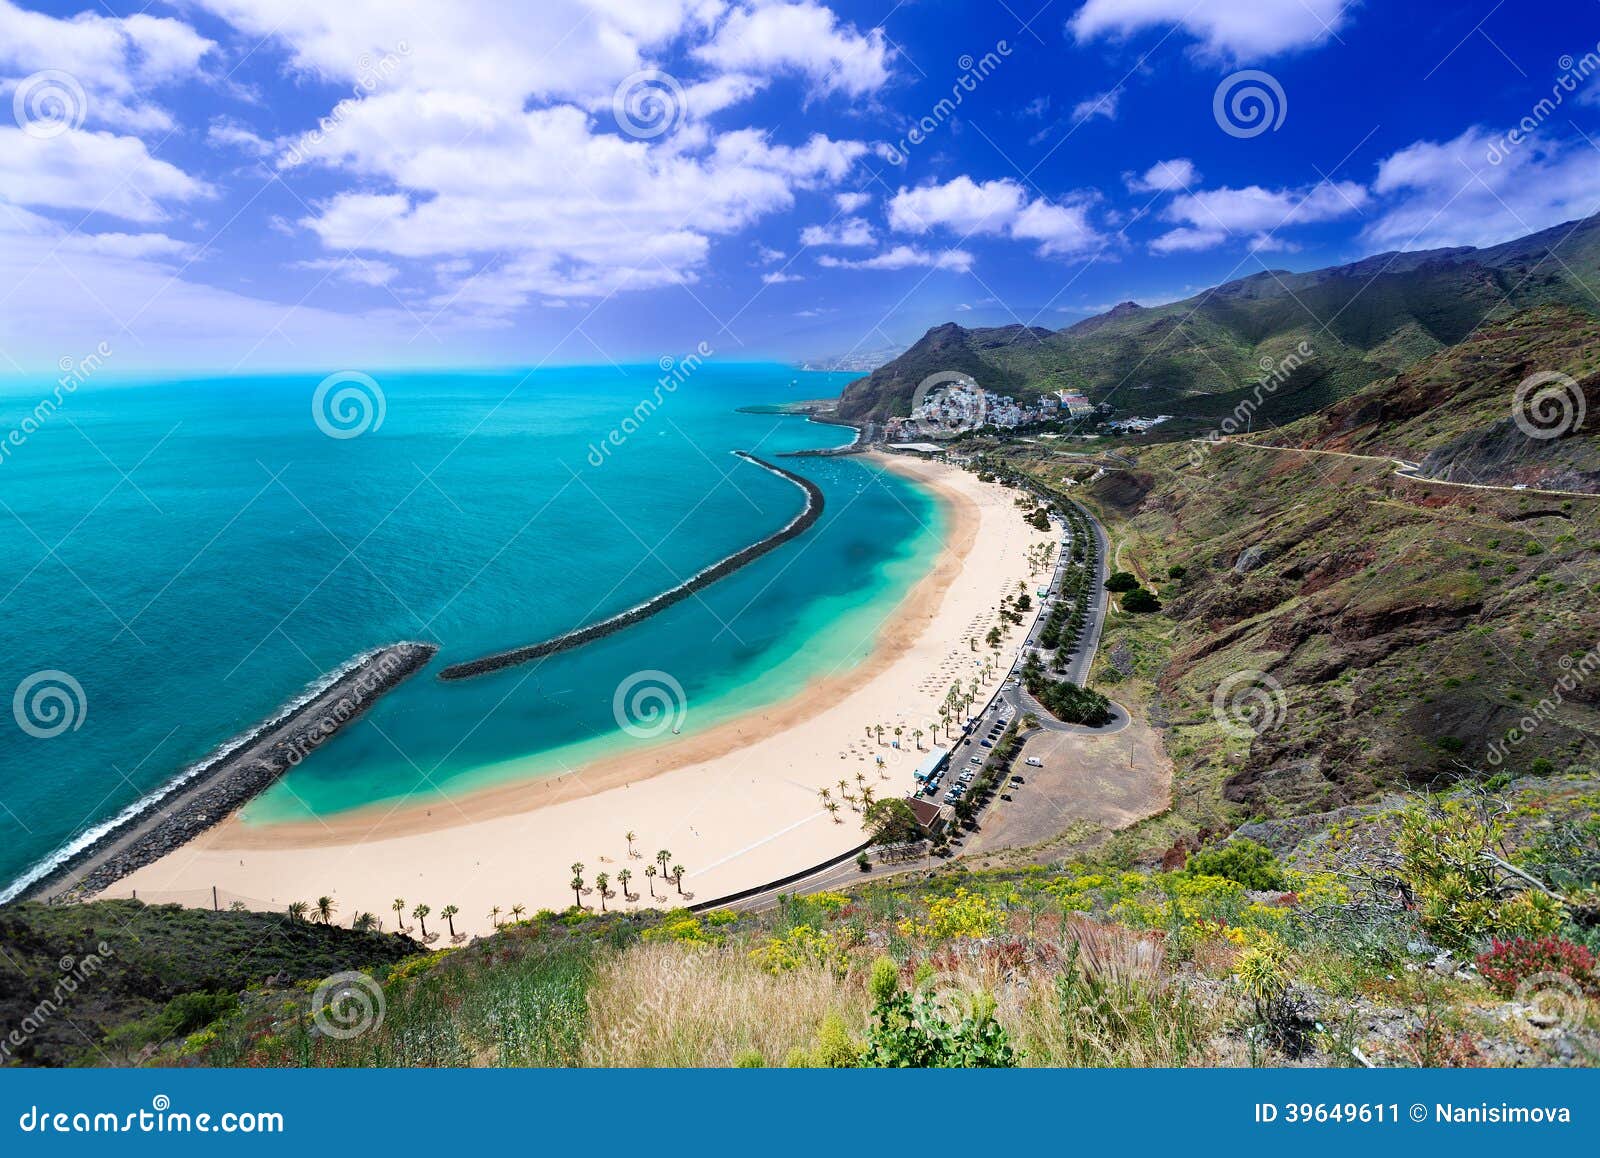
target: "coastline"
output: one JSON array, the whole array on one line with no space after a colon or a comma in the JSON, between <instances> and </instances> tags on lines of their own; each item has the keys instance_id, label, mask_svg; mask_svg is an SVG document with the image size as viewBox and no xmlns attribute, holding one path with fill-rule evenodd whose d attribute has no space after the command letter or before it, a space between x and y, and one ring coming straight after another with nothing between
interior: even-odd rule
<instances>
[{"instance_id":1,"label":"coastline","mask_svg":"<svg viewBox=\"0 0 1600 1158\"><path fill-rule=\"evenodd\" d=\"M874 454L872 460L931 489L946 515L946 537L935 563L877 628L870 656L848 669L814 680L794 696L695 733L613 754L566 773L496 785L424 805L379 805L316 820L251 827L235 815L191 843L180 857L167 857L121 882L149 897L216 887L274 906L332 890L346 910L388 908L388 899L407 888L462 906L463 927L481 933L489 925L481 910L521 901L558 908L574 899L565 882L571 861L586 862L589 874L632 866L621 836L634 828L642 846L676 847L687 870L685 885L710 898L802 867L860 842L860 815L842 809L839 824L818 806L818 792L844 773L869 775L878 796L903 793L933 737L914 747L909 730L930 729L948 674L975 675L965 633L986 633L984 617L1025 572L1024 547L1049 538L1029 529L1015 512L1012 492L948 466ZM906 729L904 747L859 739L872 722ZM662 902L688 904L668 887ZM635 897L645 862L633 873ZM645 902L619 896L614 906Z\"/></svg>"},{"instance_id":2,"label":"coastline","mask_svg":"<svg viewBox=\"0 0 1600 1158\"><path fill-rule=\"evenodd\" d=\"M103 891L122 878L176 850L230 816L341 729L364 715L380 697L426 665L438 651L434 644L401 641L360 654L316 681L272 716L230 740L112 818L29 869L10 886L16 900L53 901L78 899Z\"/></svg>"}]
</instances>

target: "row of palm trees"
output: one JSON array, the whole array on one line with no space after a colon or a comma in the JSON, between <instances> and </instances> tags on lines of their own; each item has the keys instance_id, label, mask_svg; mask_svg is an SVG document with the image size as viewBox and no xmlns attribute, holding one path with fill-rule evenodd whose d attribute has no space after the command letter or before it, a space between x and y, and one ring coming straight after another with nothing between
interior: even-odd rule
<instances>
[{"instance_id":1,"label":"row of palm trees","mask_svg":"<svg viewBox=\"0 0 1600 1158\"><path fill-rule=\"evenodd\" d=\"M595 875L593 888L585 887L585 864L576 861L572 866L571 885L577 907L582 909L584 895L598 891L601 912L606 912L606 900L617 895L610 887L613 877L604 871ZM652 900L665 898L665 892L658 898L654 890L654 880L658 875L674 884L679 895L683 896L682 882L686 871L683 865L673 863L671 850L661 849L644 872ZM339 906L334 898L325 894L312 903L297 901L288 905L287 914L293 920L332 925ZM380 931L383 922L374 913L363 911L355 914L350 927L362 931ZM434 913L430 905L419 903L410 909L410 916L416 921L425 942L438 937L427 933L426 919ZM488 915L496 929L502 924L501 918L508 912L514 921L521 921L528 910L519 902L506 911L496 904ZM631 901L639 898L628 890L634 875L630 869L624 868L614 873L624 898ZM443 906L438 915L446 921L452 942L461 939L454 929L453 918L461 912L454 904ZM396 916L396 927L402 932L410 932L404 924L408 902L397 897L390 907ZM630 859L643 859L633 848L638 834L630 830L626 835ZM840 785L843 789L848 782L841 780Z\"/></svg>"},{"instance_id":2,"label":"row of palm trees","mask_svg":"<svg viewBox=\"0 0 1600 1158\"><path fill-rule=\"evenodd\" d=\"M297 901L288 905L287 914L291 919L332 926L339 906L332 896L323 895L313 903ZM360 931L381 931L383 921L370 911L359 911L352 919L350 928ZM425 940L429 939L425 921L434 912L428 904L418 904L411 909L410 915L418 922ZM446 922L452 940L458 939L453 923L454 916L459 915L459 907L453 904L442 907L439 914ZM390 907L396 914L397 929L403 932L408 931L404 926L406 901L398 897Z\"/></svg>"}]
</instances>

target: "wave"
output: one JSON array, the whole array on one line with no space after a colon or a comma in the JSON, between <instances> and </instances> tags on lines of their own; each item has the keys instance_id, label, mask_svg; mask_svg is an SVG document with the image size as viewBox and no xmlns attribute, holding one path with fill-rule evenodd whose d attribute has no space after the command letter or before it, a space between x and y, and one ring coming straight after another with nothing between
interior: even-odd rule
<instances>
[{"instance_id":1,"label":"wave","mask_svg":"<svg viewBox=\"0 0 1600 1158\"><path fill-rule=\"evenodd\" d=\"M363 652L314 680L270 717L220 745L203 758L187 766L160 787L134 801L109 819L86 829L51 854L32 865L0 892L0 904L8 903L74 859L86 853L120 828L146 815L175 793L275 728L279 727L340 681L392 650L395 645L388 645Z\"/></svg>"}]
</instances>

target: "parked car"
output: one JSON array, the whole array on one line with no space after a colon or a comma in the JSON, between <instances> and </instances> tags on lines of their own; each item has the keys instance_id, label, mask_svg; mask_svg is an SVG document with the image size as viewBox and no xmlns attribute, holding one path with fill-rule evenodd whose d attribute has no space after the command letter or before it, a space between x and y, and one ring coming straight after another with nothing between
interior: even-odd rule
<instances>
[{"instance_id":1,"label":"parked car","mask_svg":"<svg viewBox=\"0 0 1600 1158\"><path fill-rule=\"evenodd\" d=\"M983 757L976 755L969 758L969 764L977 765L981 765L983 761Z\"/></svg>"},{"instance_id":2,"label":"parked car","mask_svg":"<svg viewBox=\"0 0 1600 1158\"><path fill-rule=\"evenodd\" d=\"M1038 757L1027 757L1025 761L1026 764L1033 767L1043 767L1043 763Z\"/></svg>"},{"instance_id":3,"label":"parked car","mask_svg":"<svg viewBox=\"0 0 1600 1158\"><path fill-rule=\"evenodd\" d=\"M992 741L987 739L980 741L980 746L987 748L992 748L993 746Z\"/></svg>"}]
</instances>

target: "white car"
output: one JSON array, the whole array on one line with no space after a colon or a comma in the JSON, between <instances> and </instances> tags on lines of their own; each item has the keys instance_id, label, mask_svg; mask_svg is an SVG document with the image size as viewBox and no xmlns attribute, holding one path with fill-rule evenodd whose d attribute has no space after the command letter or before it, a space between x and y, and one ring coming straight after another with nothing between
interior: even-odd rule
<instances>
[{"instance_id":1,"label":"white car","mask_svg":"<svg viewBox=\"0 0 1600 1158\"><path fill-rule=\"evenodd\" d=\"M1042 761L1036 757L1029 757L1024 761L1028 766L1037 767L1043 767Z\"/></svg>"}]
</instances>

